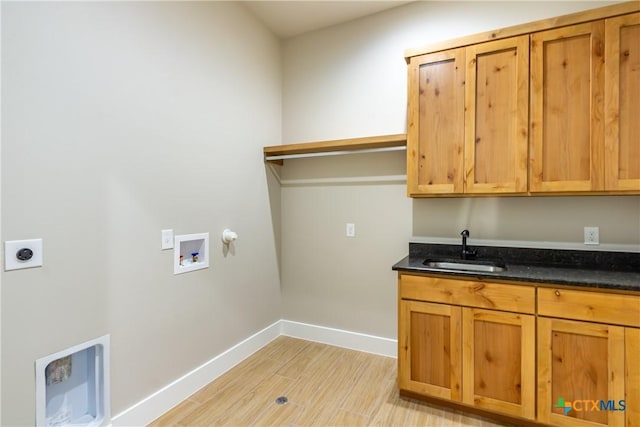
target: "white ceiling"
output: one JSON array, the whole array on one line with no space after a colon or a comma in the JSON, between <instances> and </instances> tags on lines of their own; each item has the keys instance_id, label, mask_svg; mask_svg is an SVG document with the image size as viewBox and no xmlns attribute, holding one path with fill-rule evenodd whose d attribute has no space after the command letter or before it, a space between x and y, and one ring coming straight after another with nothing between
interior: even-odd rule
<instances>
[{"instance_id":1,"label":"white ceiling","mask_svg":"<svg viewBox=\"0 0 640 427\"><path fill-rule=\"evenodd\" d=\"M262 0L264 1L245 1L244 3L259 19L279 37L284 38L295 36L307 32L349 21L408 3L413 1L338 1L316 0L280 1Z\"/></svg>"}]
</instances>

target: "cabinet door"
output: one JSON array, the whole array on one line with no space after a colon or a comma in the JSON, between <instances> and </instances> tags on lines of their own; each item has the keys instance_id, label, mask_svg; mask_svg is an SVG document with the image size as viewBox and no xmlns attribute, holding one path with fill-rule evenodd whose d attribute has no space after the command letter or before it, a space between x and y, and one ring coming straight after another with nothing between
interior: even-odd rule
<instances>
[{"instance_id":1,"label":"cabinet door","mask_svg":"<svg viewBox=\"0 0 640 427\"><path fill-rule=\"evenodd\" d=\"M529 35L506 39L473 45L466 48L466 75L465 158L465 193L527 193L529 94Z\"/></svg>"},{"instance_id":2,"label":"cabinet door","mask_svg":"<svg viewBox=\"0 0 640 427\"><path fill-rule=\"evenodd\" d=\"M625 327L593 323L538 317L538 421L556 426L625 426L625 411L621 410L620 400L625 400ZM600 400L613 405L603 409L600 405ZM628 401L628 407L636 404ZM629 362L637 364L637 359Z\"/></svg>"},{"instance_id":3,"label":"cabinet door","mask_svg":"<svg viewBox=\"0 0 640 427\"><path fill-rule=\"evenodd\" d=\"M463 189L463 149L464 127L464 48L411 58L408 70L407 182L409 196L425 194L440 194L461 193Z\"/></svg>"},{"instance_id":4,"label":"cabinet door","mask_svg":"<svg viewBox=\"0 0 640 427\"><path fill-rule=\"evenodd\" d=\"M604 73L604 49L603 45L604 20L531 34L531 111L530 192L573 192L600 191L604 189L603 167L604 127L603 121Z\"/></svg>"},{"instance_id":5,"label":"cabinet door","mask_svg":"<svg viewBox=\"0 0 640 427\"><path fill-rule=\"evenodd\" d=\"M640 191L640 24L640 12L629 15L607 19L605 25L605 130L605 185L607 190L629 191Z\"/></svg>"},{"instance_id":6,"label":"cabinet door","mask_svg":"<svg viewBox=\"0 0 640 427\"><path fill-rule=\"evenodd\" d=\"M463 402L480 408L531 419L535 418L535 316L468 308L463 308Z\"/></svg>"},{"instance_id":7,"label":"cabinet door","mask_svg":"<svg viewBox=\"0 0 640 427\"><path fill-rule=\"evenodd\" d=\"M440 398L461 401L461 311L460 307L407 300L401 300L399 310L399 327L398 370L399 388Z\"/></svg>"},{"instance_id":8,"label":"cabinet door","mask_svg":"<svg viewBox=\"0 0 640 427\"><path fill-rule=\"evenodd\" d=\"M634 426L640 426L640 397L640 329L636 328L625 328L625 391L626 407L625 413L626 423L625 425L629 427Z\"/></svg>"}]
</instances>

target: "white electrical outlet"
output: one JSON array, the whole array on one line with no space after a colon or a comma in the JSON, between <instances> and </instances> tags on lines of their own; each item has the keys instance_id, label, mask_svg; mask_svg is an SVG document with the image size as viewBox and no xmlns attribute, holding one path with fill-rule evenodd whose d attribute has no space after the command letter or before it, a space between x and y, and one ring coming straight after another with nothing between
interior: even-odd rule
<instances>
[{"instance_id":1,"label":"white electrical outlet","mask_svg":"<svg viewBox=\"0 0 640 427\"><path fill-rule=\"evenodd\" d=\"M346 237L355 237L355 224L353 223L347 223L346 226Z\"/></svg>"},{"instance_id":2,"label":"white electrical outlet","mask_svg":"<svg viewBox=\"0 0 640 427\"><path fill-rule=\"evenodd\" d=\"M584 244L587 245L599 245L599 227L584 227Z\"/></svg>"}]
</instances>

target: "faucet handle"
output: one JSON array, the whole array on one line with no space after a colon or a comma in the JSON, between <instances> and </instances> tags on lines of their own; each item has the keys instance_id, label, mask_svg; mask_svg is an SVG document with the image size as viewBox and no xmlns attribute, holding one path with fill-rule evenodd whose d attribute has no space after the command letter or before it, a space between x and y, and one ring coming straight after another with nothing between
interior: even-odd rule
<instances>
[{"instance_id":1,"label":"faucet handle","mask_svg":"<svg viewBox=\"0 0 640 427\"><path fill-rule=\"evenodd\" d=\"M467 239L469 236L469 231L466 229L461 232L462 239L461 258L464 259L469 259L473 258L477 255L476 252L467 246Z\"/></svg>"}]
</instances>

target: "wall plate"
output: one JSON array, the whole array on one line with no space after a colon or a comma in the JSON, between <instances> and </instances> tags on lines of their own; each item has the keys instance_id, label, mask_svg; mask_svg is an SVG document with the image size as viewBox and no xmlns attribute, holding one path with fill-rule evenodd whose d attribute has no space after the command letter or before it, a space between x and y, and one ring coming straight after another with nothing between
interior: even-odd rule
<instances>
[{"instance_id":1,"label":"wall plate","mask_svg":"<svg viewBox=\"0 0 640 427\"><path fill-rule=\"evenodd\" d=\"M5 271L38 267L43 266L43 250L42 239L32 239L28 240L23 240L5 241ZM26 260L19 260L17 254L21 249L29 249L33 253L30 259Z\"/></svg>"},{"instance_id":2,"label":"wall plate","mask_svg":"<svg viewBox=\"0 0 640 427\"><path fill-rule=\"evenodd\" d=\"M599 245L599 227L591 227L587 226L585 227L584 228L584 244L587 245Z\"/></svg>"},{"instance_id":3,"label":"wall plate","mask_svg":"<svg viewBox=\"0 0 640 427\"><path fill-rule=\"evenodd\" d=\"M164 229L162 230L161 231L161 249L163 250L168 249L172 249L174 246L174 234L173 229Z\"/></svg>"}]
</instances>

